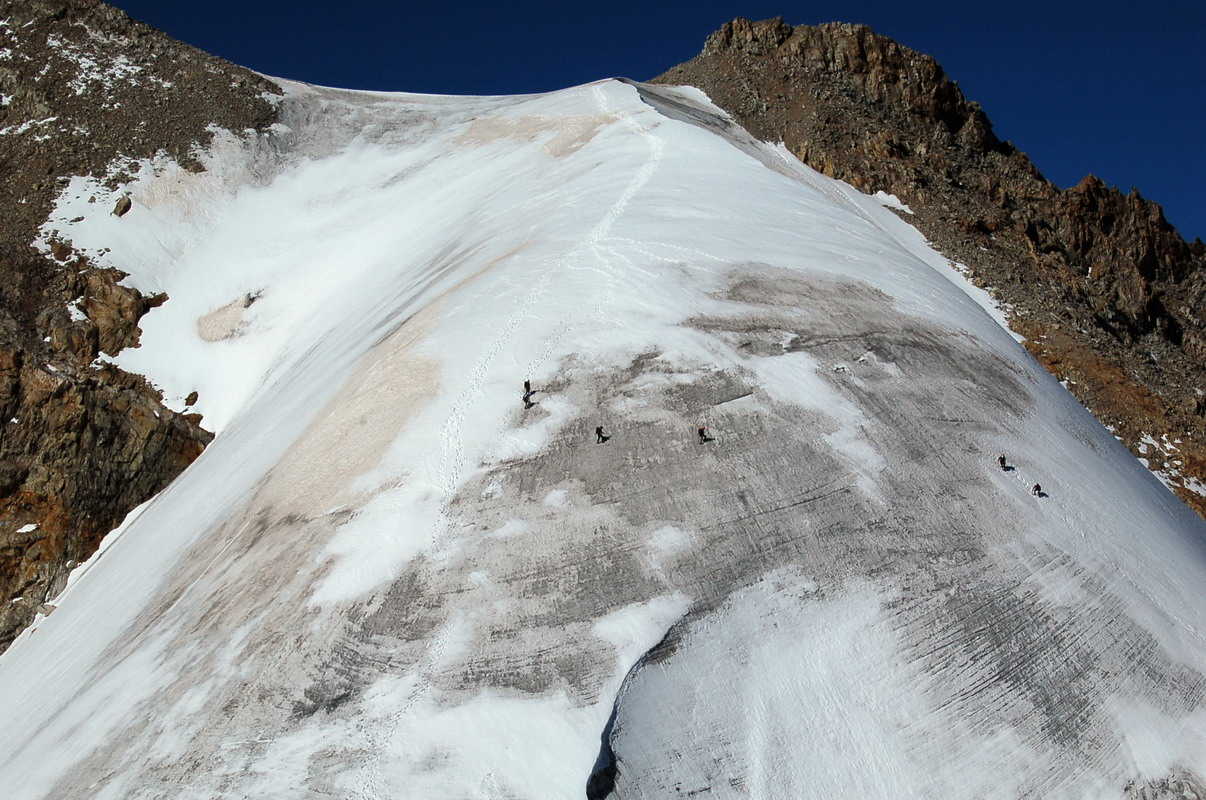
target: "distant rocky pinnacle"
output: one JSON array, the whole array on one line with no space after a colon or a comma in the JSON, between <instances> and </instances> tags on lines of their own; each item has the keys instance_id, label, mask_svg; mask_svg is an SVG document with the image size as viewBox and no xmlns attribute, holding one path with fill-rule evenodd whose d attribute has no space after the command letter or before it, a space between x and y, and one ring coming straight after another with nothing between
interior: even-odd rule
<instances>
[{"instance_id":1,"label":"distant rocky pinnacle","mask_svg":"<svg viewBox=\"0 0 1206 800\"><path fill-rule=\"evenodd\" d=\"M1062 190L1045 179L1026 155L996 136L981 106L967 99L936 61L859 25L839 23L792 27L779 18L757 22L735 18L709 37L700 55L655 78L656 83L696 85L756 137L782 142L807 165L868 192L883 191L895 195L916 213L907 217L942 253L967 267L973 280L1012 308L1011 327L1026 336L1028 349L1190 505L1206 517L1206 498L1184 487L1187 482L1206 483L1206 326L1206 244L1186 242L1165 219L1160 206L1132 191L1127 196L1090 175L1072 188Z\"/></svg>"},{"instance_id":2,"label":"distant rocky pinnacle","mask_svg":"<svg viewBox=\"0 0 1206 800\"><path fill-rule=\"evenodd\" d=\"M118 283L125 275L115 269L98 269L64 242L53 242L49 258L31 247L57 193L70 175L104 175L116 157L145 158L161 150L198 169L191 148L210 142L210 123L229 129L261 128L273 122L273 109L262 93L279 91L259 76L179 43L95 0L2 0L0 10L0 162L5 179L0 184L0 468L0 651L60 591L72 567L93 553L104 534L118 525L129 510L161 490L200 453L211 438L197 415L177 414L162 406L160 394L141 377L93 362L101 352L110 355L138 343L140 317L167 297L147 297ZM136 212L122 219L138 226Z\"/></svg>"}]
</instances>

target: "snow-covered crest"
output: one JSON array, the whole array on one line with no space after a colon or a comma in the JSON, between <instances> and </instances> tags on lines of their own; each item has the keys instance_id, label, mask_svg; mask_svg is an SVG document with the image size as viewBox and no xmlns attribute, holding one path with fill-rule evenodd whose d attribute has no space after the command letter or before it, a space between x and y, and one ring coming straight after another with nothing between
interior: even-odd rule
<instances>
[{"instance_id":1,"label":"snow-covered crest","mask_svg":"<svg viewBox=\"0 0 1206 800\"><path fill-rule=\"evenodd\" d=\"M1020 349L907 224L872 198L799 165L785 151L754 142L698 93L607 81L535 97L461 98L350 93L295 85L282 105L283 126L263 141L222 138L200 175L153 163L128 187L134 210L119 220L83 179L70 186L47 228L171 300L144 319L143 346L116 357L124 368L148 374L177 403L192 391L220 437L68 590L58 609L0 659L0 707L23 723L0 732L0 771L21 797L154 797L167 782L187 796L575 797L612 788L622 798L707 790L711 796L1097 796L1203 762L1202 526ZM524 378L538 389L532 409L519 401ZM995 468L998 451L1009 451L1015 471Z\"/></svg>"}]
</instances>

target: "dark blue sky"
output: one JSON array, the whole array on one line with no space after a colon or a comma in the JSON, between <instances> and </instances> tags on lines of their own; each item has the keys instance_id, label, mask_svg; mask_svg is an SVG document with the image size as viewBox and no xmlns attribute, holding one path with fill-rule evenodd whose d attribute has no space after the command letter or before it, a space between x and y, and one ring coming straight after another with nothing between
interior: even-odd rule
<instances>
[{"instance_id":1,"label":"dark blue sky","mask_svg":"<svg viewBox=\"0 0 1206 800\"><path fill-rule=\"evenodd\" d=\"M971 98L982 103L999 135L1025 150L1048 178L1065 187L1091 172L1126 190L1133 186L1163 205L1170 221L1188 238L1206 237L1206 134L1206 1L1190 0L1071 2L884 2L875 0L748 2L680 1L651 5L620 0L590 3L517 2L508 4L416 3L357 0L315 3L304 0L205 0L114 0L130 14L196 46L268 74L339 87L443 93L516 93L555 89L611 75L645 79L697 54L707 34L735 15L760 19L780 15L793 25L838 20L863 23L937 59Z\"/></svg>"}]
</instances>

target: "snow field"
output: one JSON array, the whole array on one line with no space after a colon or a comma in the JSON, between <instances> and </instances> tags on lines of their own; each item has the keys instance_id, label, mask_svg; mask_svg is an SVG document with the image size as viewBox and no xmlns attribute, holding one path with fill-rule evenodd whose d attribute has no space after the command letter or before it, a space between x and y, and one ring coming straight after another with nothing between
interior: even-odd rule
<instances>
[{"instance_id":1,"label":"snow field","mask_svg":"<svg viewBox=\"0 0 1206 800\"><path fill-rule=\"evenodd\" d=\"M450 98L344 92L289 84L280 129L257 142L220 134L196 176L166 162L142 165L126 218L108 215L114 197L93 179L75 178L45 228L171 299L144 319L142 344L113 360L151 378L176 405L193 390L216 441L71 586L61 606L0 659L0 708L23 723L0 730L0 774L19 797L154 797L166 786L192 797L581 797L613 711L622 797L707 789L715 796L989 797L1094 795L1132 775L1157 779L1173 766L1206 764L1201 704L1178 705L1138 679L1066 691L1099 714L1068 740L1109 742L1078 761L1067 746L1031 736L1042 720L1072 711L1039 707L1042 687L1009 678L1011 642L1035 636L1045 659L1073 645L1128 674L1120 649L1196 688L1191 667L1202 662L1202 526L1023 352L945 260L884 205L728 128L700 93L605 81L549 94L514 98ZM980 639L1024 600L1065 621ZM993 615L948 630L961 592ZM880 398L881 387L935 395L911 430L904 391ZM526 416L519 399L525 377L540 391ZM663 639L677 648L660 663L642 660ZM719 438L710 451L692 440L699 423ZM990 460L1003 449L1020 468L1001 474ZM943 361L966 350L982 370ZM1052 494L1042 502L1025 494L1036 480ZM865 575L861 561L882 558L887 567ZM598 423L614 440L592 445Z\"/></svg>"}]
</instances>

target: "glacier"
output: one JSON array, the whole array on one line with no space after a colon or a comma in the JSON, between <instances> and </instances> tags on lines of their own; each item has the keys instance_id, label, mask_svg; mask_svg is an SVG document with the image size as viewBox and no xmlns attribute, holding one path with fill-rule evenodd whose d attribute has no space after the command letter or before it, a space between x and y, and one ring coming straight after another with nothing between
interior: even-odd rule
<instances>
[{"instance_id":1,"label":"glacier","mask_svg":"<svg viewBox=\"0 0 1206 800\"><path fill-rule=\"evenodd\" d=\"M780 146L755 141L696 90L607 80L537 96L459 97L345 91L281 81L280 124L267 134L219 131L196 173L165 159L122 165L137 175L116 189L101 176L73 178L44 229L169 301L142 319L142 343L113 360L151 379L174 409L191 393L217 439L181 477L122 526L0 660L0 781L10 798L501 798L834 797L915 798L1122 797L1129 787L1206 771L1206 528L1018 345L988 301L883 200L812 171ZM107 213L121 193L134 201L124 218ZM521 400L524 379L537 390L530 409Z\"/></svg>"}]
</instances>

